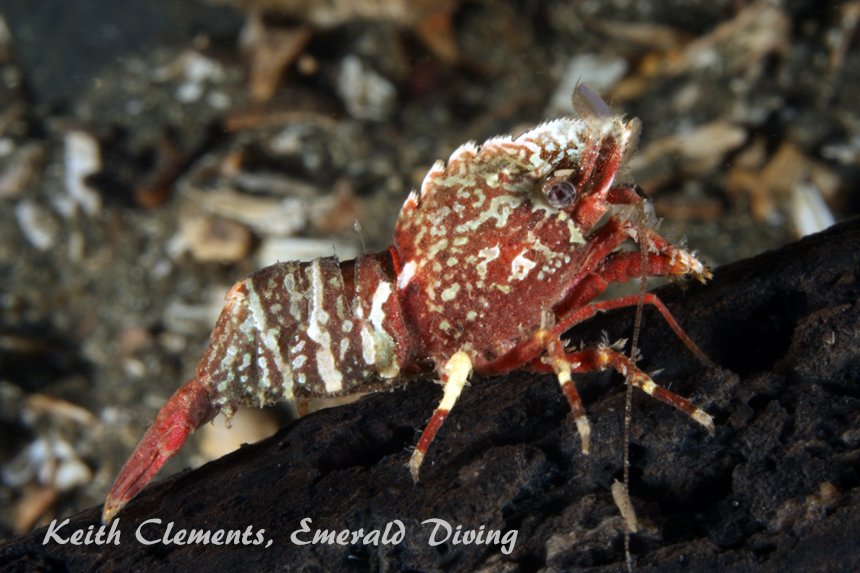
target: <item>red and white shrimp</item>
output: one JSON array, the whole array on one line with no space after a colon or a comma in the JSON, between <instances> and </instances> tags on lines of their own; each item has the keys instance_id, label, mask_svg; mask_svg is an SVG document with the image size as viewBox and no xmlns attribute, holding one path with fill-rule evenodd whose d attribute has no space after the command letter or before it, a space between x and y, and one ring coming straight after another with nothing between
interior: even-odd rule
<instances>
[{"instance_id":1,"label":"red and white shrimp","mask_svg":"<svg viewBox=\"0 0 860 573\"><path fill-rule=\"evenodd\" d=\"M673 246L655 232L630 220L628 208L644 201L634 186L618 179L637 144L639 121L611 115L604 102L583 85L573 95L581 115L546 122L514 139L509 136L490 139L480 146L468 142L431 168L419 191L410 193L396 222L393 245L386 251L340 262L334 256L305 263L279 263L256 272L233 286L195 375L170 398L119 474L104 505L103 520L108 523L180 447L193 430L222 412L229 418L240 404L260 406L294 398L301 403L318 396L336 396L394 388L420 375L436 372L445 390L408 463L415 481L431 441L457 400L471 372L492 376L518 369L555 373L573 412L585 453L589 448L590 426L570 374L613 367L645 392L681 410L713 433L712 417L683 398L656 385L633 361L606 344L572 351L559 338L568 328L604 310L638 304L637 296L592 303L608 284L645 276L692 276L702 282L712 275L691 253ZM704 363L707 359L654 295L647 294L643 302L655 305L685 344ZM645 254L616 249L628 239L638 244Z\"/></svg>"}]
</instances>

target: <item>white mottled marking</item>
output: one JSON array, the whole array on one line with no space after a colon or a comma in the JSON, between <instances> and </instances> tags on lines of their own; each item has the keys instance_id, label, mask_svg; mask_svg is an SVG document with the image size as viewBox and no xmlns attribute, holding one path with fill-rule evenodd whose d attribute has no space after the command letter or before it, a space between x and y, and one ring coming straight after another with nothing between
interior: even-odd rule
<instances>
[{"instance_id":1,"label":"white mottled marking","mask_svg":"<svg viewBox=\"0 0 860 573\"><path fill-rule=\"evenodd\" d=\"M523 280L536 265L536 263L526 258L523 253L519 253L512 261L511 266L511 279Z\"/></svg>"},{"instance_id":2,"label":"white mottled marking","mask_svg":"<svg viewBox=\"0 0 860 573\"><path fill-rule=\"evenodd\" d=\"M301 293L300 293L293 274L290 272L284 277L284 284L286 291L290 296L290 315L297 321L302 320L300 303L302 302L303 298Z\"/></svg>"},{"instance_id":3,"label":"white mottled marking","mask_svg":"<svg viewBox=\"0 0 860 573\"><path fill-rule=\"evenodd\" d=\"M584 244L585 240L582 234L575 224L571 219L567 219L566 223L568 227L570 235L570 242L573 244Z\"/></svg>"},{"instance_id":4,"label":"white mottled marking","mask_svg":"<svg viewBox=\"0 0 860 573\"><path fill-rule=\"evenodd\" d=\"M252 284L247 284L248 308L256 327L259 339L272 358L277 373L269 372L269 365L263 356L258 356L257 363L259 371L259 381L266 386L284 386L284 396L292 397L292 370L289 364L282 355L278 340L280 333L280 328L275 326L267 327L266 322L266 312L263 308L261 300ZM278 376L280 380L274 380L273 376Z\"/></svg>"},{"instance_id":5,"label":"white mottled marking","mask_svg":"<svg viewBox=\"0 0 860 573\"><path fill-rule=\"evenodd\" d=\"M455 298L460 288L460 284L454 284L454 285L442 291L441 295L441 299L446 302L451 300Z\"/></svg>"},{"instance_id":6,"label":"white mottled marking","mask_svg":"<svg viewBox=\"0 0 860 573\"><path fill-rule=\"evenodd\" d=\"M323 283L319 259L311 262L312 280L312 308L309 319L309 323L307 332L309 337L318 344L319 348L316 353L317 369L324 383L328 393L339 392L343 387L343 375L336 367L335 360L331 347L331 338L325 326L329 320L329 316L323 309L324 300Z\"/></svg>"},{"instance_id":7,"label":"white mottled marking","mask_svg":"<svg viewBox=\"0 0 860 573\"><path fill-rule=\"evenodd\" d=\"M491 248L485 248L478 252L478 256L486 260L478 264L476 267L478 273L481 278L486 278L488 263L496 259L500 256L500 250L498 246L495 246Z\"/></svg>"},{"instance_id":8,"label":"white mottled marking","mask_svg":"<svg viewBox=\"0 0 860 573\"><path fill-rule=\"evenodd\" d=\"M408 196L401 209L407 210L415 209L418 205L418 196L415 191L411 191Z\"/></svg>"},{"instance_id":9,"label":"white mottled marking","mask_svg":"<svg viewBox=\"0 0 860 573\"><path fill-rule=\"evenodd\" d=\"M376 330L383 331L383 324L385 317L385 313L382 307L388 299L392 291L388 282L383 281L378 285L376 290L373 295L370 316L370 320Z\"/></svg>"},{"instance_id":10,"label":"white mottled marking","mask_svg":"<svg viewBox=\"0 0 860 573\"><path fill-rule=\"evenodd\" d=\"M414 260L406 263L403 267L398 277L398 289L402 290L402 289L406 288L413 277L417 266L416 262Z\"/></svg>"},{"instance_id":11,"label":"white mottled marking","mask_svg":"<svg viewBox=\"0 0 860 573\"><path fill-rule=\"evenodd\" d=\"M466 156L473 156L477 154L478 150L478 144L474 141L470 141L463 144L454 151L449 157L449 163L461 160Z\"/></svg>"},{"instance_id":12,"label":"white mottled marking","mask_svg":"<svg viewBox=\"0 0 860 573\"><path fill-rule=\"evenodd\" d=\"M367 326L363 326L360 331L362 346L362 356L366 364L373 365L376 360L375 346L372 334L368 330Z\"/></svg>"},{"instance_id":13,"label":"white mottled marking","mask_svg":"<svg viewBox=\"0 0 860 573\"><path fill-rule=\"evenodd\" d=\"M425 176L421 186L421 196L424 197L429 191L431 187L433 179L437 177L445 171L445 165L443 161L437 160ZM414 191L410 195L411 199ZM415 202L417 206L417 196Z\"/></svg>"}]
</instances>

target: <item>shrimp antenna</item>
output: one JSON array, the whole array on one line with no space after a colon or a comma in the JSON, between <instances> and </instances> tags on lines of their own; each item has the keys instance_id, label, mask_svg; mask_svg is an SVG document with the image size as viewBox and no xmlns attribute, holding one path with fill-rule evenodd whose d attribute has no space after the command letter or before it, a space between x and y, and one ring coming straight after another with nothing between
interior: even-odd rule
<instances>
[{"instance_id":1,"label":"shrimp antenna","mask_svg":"<svg viewBox=\"0 0 860 573\"><path fill-rule=\"evenodd\" d=\"M630 534L638 529L632 503L629 496L629 452L631 428L632 404L632 391L633 385L628 375L627 380L625 401L623 459L623 495L627 511L623 516L624 526L624 543L625 559L628 572L633 573L632 558L630 552ZM642 273L636 311L630 357L631 361L635 364L638 350L637 345L640 332L647 281L647 275L645 271L647 267L648 239L646 225L646 217L644 192L637 184L634 188L642 200L636 204L638 216L638 239L641 256L641 263Z\"/></svg>"},{"instance_id":2,"label":"shrimp antenna","mask_svg":"<svg viewBox=\"0 0 860 573\"><path fill-rule=\"evenodd\" d=\"M358 234L362 244L362 250L366 255L367 251L366 245L362 233L362 226L357 218L354 223L353 227Z\"/></svg>"}]
</instances>

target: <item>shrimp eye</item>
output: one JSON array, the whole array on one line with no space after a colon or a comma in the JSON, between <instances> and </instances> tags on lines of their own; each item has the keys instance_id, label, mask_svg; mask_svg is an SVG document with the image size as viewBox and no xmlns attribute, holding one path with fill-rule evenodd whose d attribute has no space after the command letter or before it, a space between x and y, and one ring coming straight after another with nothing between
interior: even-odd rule
<instances>
[{"instance_id":1,"label":"shrimp eye","mask_svg":"<svg viewBox=\"0 0 860 573\"><path fill-rule=\"evenodd\" d=\"M560 180L553 183L546 192L549 203L554 207L558 209L563 209L569 206L574 200L576 196L576 189L573 184L565 180Z\"/></svg>"}]
</instances>

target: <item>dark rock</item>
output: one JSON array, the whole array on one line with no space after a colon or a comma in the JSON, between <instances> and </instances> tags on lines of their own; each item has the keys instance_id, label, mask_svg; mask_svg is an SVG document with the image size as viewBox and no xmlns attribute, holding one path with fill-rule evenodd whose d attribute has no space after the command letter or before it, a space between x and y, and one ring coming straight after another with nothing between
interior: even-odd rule
<instances>
[{"instance_id":1,"label":"dark rock","mask_svg":"<svg viewBox=\"0 0 860 573\"><path fill-rule=\"evenodd\" d=\"M502 377L473 380L429 450L418 486L413 485L406 466L409 452L442 393L439 385L418 381L399 391L371 395L349 406L321 411L287 426L271 438L146 489L119 514L120 546L44 543L45 528L0 547L0 563L6 570L75 571L138 570L443 571L620 571L624 565L622 523L608 488L621 474L624 397L622 377L608 371L576 378L593 426L591 454L585 456L554 377L520 372ZM697 423L639 392L634 394L631 495L642 529L631 539L636 571L855 571L860 569L860 308L860 220L853 220L775 251L716 270L714 281L682 290L670 285L657 291L680 323L718 367L701 366L653 309L646 309L641 341L643 370L662 370L654 380L691 399L714 416L718 432L712 438ZM398 545L292 544L291 535L307 517L313 530L370 532L400 519L407 534ZM432 526L420 523L432 517L466 529L518 531L512 554L502 554L499 545L428 544ZM141 544L134 536L139 528L149 540L162 536L172 523L171 537L181 530L250 530L272 545ZM596 342L606 331L611 341L631 335L634 308L601 316L571 331L573 341ZM99 527L100 506L77 515L59 533L65 539L77 528Z\"/></svg>"}]
</instances>

